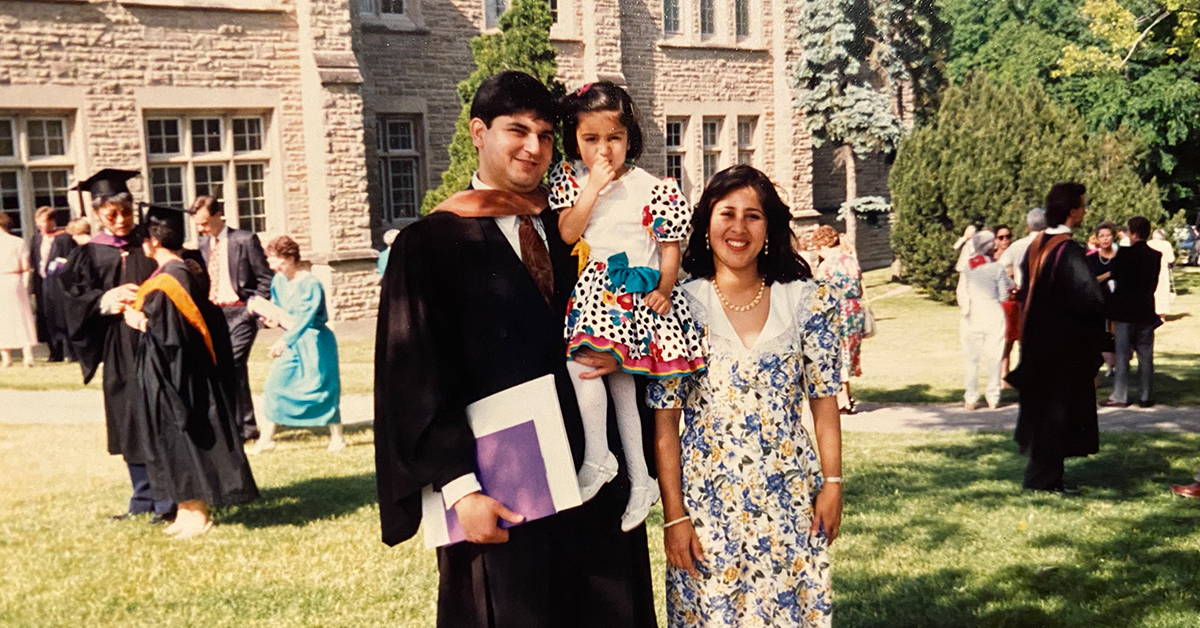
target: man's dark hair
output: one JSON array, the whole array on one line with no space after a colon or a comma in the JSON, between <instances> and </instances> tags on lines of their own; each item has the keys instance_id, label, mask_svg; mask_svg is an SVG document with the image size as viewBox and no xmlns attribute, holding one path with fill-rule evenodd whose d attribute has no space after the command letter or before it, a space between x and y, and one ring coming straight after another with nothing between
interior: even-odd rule
<instances>
[{"instance_id":1,"label":"man's dark hair","mask_svg":"<svg viewBox=\"0 0 1200 628\"><path fill-rule=\"evenodd\" d=\"M560 114L563 125L563 148L568 159L577 160L581 158L576 135L581 114L600 111L614 111L619 113L619 121L626 128L628 136L627 160L635 160L641 155L643 148L643 137L636 108L630 96L624 89L609 81L602 81L585 86L577 91L564 97L560 103Z\"/></svg>"},{"instance_id":2,"label":"man's dark hair","mask_svg":"<svg viewBox=\"0 0 1200 628\"><path fill-rule=\"evenodd\" d=\"M768 245L759 253L757 260L758 271L768 286L777 281L783 283L812 277L811 269L792 246L791 215L790 210L780 197L775 186L764 173L748 165L736 165L715 174L706 187L692 217L692 233L682 260L682 268L695 278L712 278L716 272L713 253L708 244L707 239L714 206L729 194L744 188L751 188L756 192L766 220Z\"/></svg>"},{"instance_id":3,"label":"man's dark hair","mask_svg":"<svg viewBox=\"0 0 1200 628\"><path fill-rule=\"evenodd\" d=\"M208 210L210 215L224 215L223 203L212 196L203 195L196 197L189 209L190 213L194 213L200 210Z\"/></svg>"},{"instance_id":4,"label":"man's dark hair","mask_svg":"<svg viewBox=\"0 0 1200 628\"><path fill-rule=\"evenodd\" d=\"M522 72L510 70L498 73L484 80L474 95L470 111L470 118L480 118L489 128L495 118L527 111L532 111L539 118L552 124L557 124L557 106L547 87L531 75Z\"/></svg>"},{"instance_id":5,"label":"man's dark hair","mask_svg":"<svg viewBox=\"0 0 1200 628\"><path fill-rule=\"evenodd\" d=\"M993 227L992 232L997 235L1001 229L1009 231L1010 235L1012 235L1012 229L1007 226L1008 225L1000 224Z\"/></svg>"},{"instance_id":6,"label":"man's dark hair","mask_svg":"<svg viewBox=\"0 0 1200 628\"><path fill-rule=\"evenodd\" d=\"M1047 225L1053 227L1063 225L1072 211L1082 206L1086 190L1084 185L1074 182L1062 182L1052 186L1046 198L1045 208Z\"/></svg>"},{"instance_id":7,"label":"man's dark hair","mask_svg":"<svg viewBox=\"0 0 1200 628\"><path fill-rule=\"evenodd\" d=\"M150 237L158 241L163 248L173 251L177 251L183 248L184 242L184 233L178 231L167 222L153 217L147 217L147 232Z\"/></svg>"},{"instance_id":8,"label":"man's dark hair","mask_svg":"<svg viewBox=\"0 0 1200 628\"><path fill-rule=\"evenodd\" d=\"M1128 220L1128 226L1130 233L1136 235L1143 241L1150 239L1151 225L1147 218L1140 216L1134 216Z\"/></svg>"}]
</instances>

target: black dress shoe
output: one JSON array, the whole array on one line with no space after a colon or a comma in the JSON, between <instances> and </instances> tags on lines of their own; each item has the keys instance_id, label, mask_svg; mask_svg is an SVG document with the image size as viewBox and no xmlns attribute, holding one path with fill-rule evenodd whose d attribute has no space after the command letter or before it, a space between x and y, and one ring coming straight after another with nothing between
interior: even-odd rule
<instances>
[{"instance_id":1,"label":"black dress shoe","mask_svg":"<svg viewBox=\"0 0 1200 628\"><path fill-rule=\"evenodd\" d=\"M176 516L176 512L171 512L167 513L155 513L150 522L151 524L158 525L175 522Z\"/></svg>"},{"instance_id":2,"label":"black dress shoe","mask_svg":"<svg viewBox=\"0 0 1200 628\"><path fill-rule=\"evenodd\" d=\"M149 514L149 511L143 512L130 512L128 511L122 514L110 515L106 519L113 521L122 521L130 519L135 517L141 515Z\"/></svg>"},{"instance_id":3,"label":"black dress shoe","mask_svg":"<svg viewBox=\"0 0 1200 628\"><path fill-rule=\"evenodd\" d=\"M1060 486L1062 487L1048 488L1038 488L1024 487L1025 490L1056 494L1065 497L1072 497L1081 495L1081 490L1076 487L1072 487Z\"/></svg>"},{"instance_id":4,"label":"black dress shoe","mask_svg":"<svg viewBox=\"0 0 1200 628\"><path fill-rule=\"evenodd\" d=\"M1128 408L1131 404L1127 402L1119 402L1111 400L1105 400L1099 405L1102 407L1124 408Z\"/></svg>"},{"instance_id":5,"label":"black dress shoe","mask_svg":"<svg viewBox=\"0 0 1200 628\"><path fill-rule=\"evenodd\" d=\"M1140 408L1149 408L1155 406L1155 402L1152 400L1141 400L1138 404Z\"/></svg>"}]
</instances>

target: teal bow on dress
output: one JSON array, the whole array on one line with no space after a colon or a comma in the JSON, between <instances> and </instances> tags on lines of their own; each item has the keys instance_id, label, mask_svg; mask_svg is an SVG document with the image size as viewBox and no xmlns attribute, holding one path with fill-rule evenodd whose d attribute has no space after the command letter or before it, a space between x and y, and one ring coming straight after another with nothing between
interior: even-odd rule
<instances>
[{"instance_id":1,"label":"teal bow on dress","mask_svg":"<svg viewBox=\"0 0 1200 628\"><path fill-rule=\"evenodd\" d=\"M623 252L610 256L607 261L608 266L607 273L610 280L617 287L623 287L627 293L648 293L656 288L660 277L659 271L646 267L630 267L627 254Z\"/></svg>"}]
</instances>

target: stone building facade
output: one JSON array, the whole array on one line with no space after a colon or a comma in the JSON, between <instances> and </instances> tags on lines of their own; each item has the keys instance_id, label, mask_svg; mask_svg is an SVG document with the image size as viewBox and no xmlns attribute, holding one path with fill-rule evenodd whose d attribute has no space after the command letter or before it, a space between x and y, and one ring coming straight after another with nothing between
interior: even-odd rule
<instances>
[{"instance_id":1,"label":"stone building facade","mask_svg":"<svg viewBox=\"0 0 1200 628\"><path fill-rule=\"evenodd\" d=\"M11 213L26 236L33 230L33 211L44 204L56 207L59 222L84 213L80 197L65 188L106 166L141 171L130 187L139 199L183 206L204 192L223 197L231 224L268 236L285 233L295 238L326 288L332 317L341 320L372 316L379 295L374 263L382 232L415 221L422 195L438 184L460 107L455 86L473 70L469 40L495 27L507 0L0 0L0 210ZM815 224L814 200L841 175L814 169L809 138L791 105L797 2L780 0L551 0L561 80L571 88L602 78L625 84L641 109L647 149L638 164L656 175L677 177L695 201L707 176L733 163L748 162L768 173L782 187L799 225Z\"/></svg>"}]
</instances>

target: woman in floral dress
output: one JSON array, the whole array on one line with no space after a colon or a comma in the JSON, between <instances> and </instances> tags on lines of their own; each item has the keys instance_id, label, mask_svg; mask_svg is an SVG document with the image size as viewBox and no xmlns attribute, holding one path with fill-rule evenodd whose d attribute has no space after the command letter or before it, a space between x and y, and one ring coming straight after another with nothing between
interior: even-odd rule
<instances>
[{"instance_id":1,"label":"woman in floral dress","mask_svg":"<svg viewBox=\"0 0 1200 628\"><path fill-rule=\"evenodd\" d=\"M840 237L832 227L825 225L818 228L812 239L813 245L819 249L822 260L816 271L816 278L832 287L841 299L842 335L843 350L842 389L838 397L838 407L844 413L853 414L857 405L850 392L849 378L862 376L860 349L865 330L865 314L861 300L863 295L860 268L856 259L840 247Z\"/></svg>"},{"instance_id":2,"label":"woman in floral dress","mask_svg":"<svg viewBox=\"0 0 1200 628\"><path fill-rule=\"evenodd\" d=\"M839 301L830 286L813 281L808 267L790 247L789 212L766 175L748 166L735 166L714 176L696 209L692 235L682 265L696 280L683 287L700 333L708 370L702 374L651 382L647 398L656 412L656 452L664 512L664 543L669 562L666 582L668 621L670 627L754 626L829 627L831 600L828 547L839 531L842 505L840 420L835 397L840 387L841 350ZM817 446L801 421L805 397L811 401Z\"/></svg>"}]
</instances>

